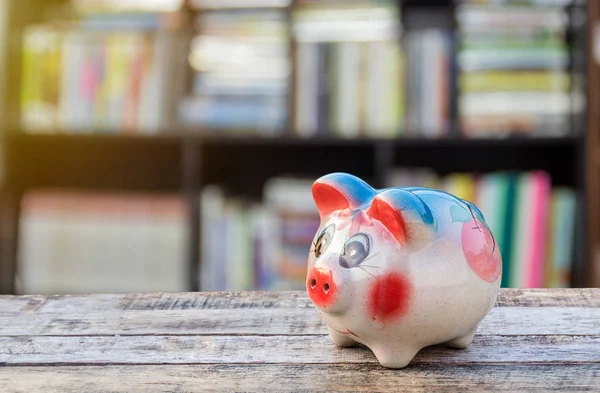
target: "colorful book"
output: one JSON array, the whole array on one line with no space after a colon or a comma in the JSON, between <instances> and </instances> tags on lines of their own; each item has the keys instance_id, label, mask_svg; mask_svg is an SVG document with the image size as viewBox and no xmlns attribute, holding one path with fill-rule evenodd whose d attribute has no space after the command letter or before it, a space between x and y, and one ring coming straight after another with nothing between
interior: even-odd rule
<instances>
[{"instance_id":1,"label":"colorful book","mask_svg":"<svg viewBox=\"0 0 600 393\"><path fill-rule=\"evenodd\" d=\"M514 269L513 262L514 258L512 254L513 247L515 247L513 237L515 219L518 173L510 172L505 174L500 178L501 184L500 189L504 191L499 194L501 198L498 208L503 210L503 220L502 231L499 235L498 242L501 251L503 268L502 287L513 287L515 284L512 278Z\"/></svg>"},{"instance_id":2,"label":"colorful book","mask_svg":"<svg viewBox=\"0 0 600 393\"><path fill-rule=\"evenodd\" d=\"M528 259L526 260L528 264L528 269L525 285L530 288L541 288L544 284L544 266L547 237L547 231L549 208L549 202L551 182L548 174L542 171L535 171L531 176L533 195L531 206L532 211L531 213L532 221L529 225L531 234L530 237L531 240Z\"/></svg>"}]
</instances>

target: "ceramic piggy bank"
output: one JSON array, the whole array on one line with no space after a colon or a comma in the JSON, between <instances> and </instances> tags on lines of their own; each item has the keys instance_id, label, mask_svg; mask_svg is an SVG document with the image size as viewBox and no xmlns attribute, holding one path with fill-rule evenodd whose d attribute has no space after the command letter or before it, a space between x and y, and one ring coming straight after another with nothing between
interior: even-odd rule
<instances>
[{"instance_id":1,"label":"ceramic piggy bank","mask_svg":"<svg viewBox=\"0 0 600 393\"><path fill-rule=\"evenodd\" d=\"M494 305L500 286L502 264L499 248L481 212L472 204L445 192L433 189L413 187L376 190L358 178L347 174L335 173L320 178L313 184L312 193L321 218L321 225L315 236L308 260L306 286L309 296L327 325L330 337L336 345L344 347L360 343L370 348L384 367L401 368L407 366L420 349L440 343L455 348L465 348L471 343L478 325Z\"/></svg>"}]
</instances>

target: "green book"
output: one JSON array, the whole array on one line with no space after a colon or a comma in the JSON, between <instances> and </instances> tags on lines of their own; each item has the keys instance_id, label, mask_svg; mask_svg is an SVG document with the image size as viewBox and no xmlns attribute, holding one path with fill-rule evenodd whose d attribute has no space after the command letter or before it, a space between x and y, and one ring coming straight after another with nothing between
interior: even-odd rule
<instances>
[{"instance_id":1,"label":"green book","mask_svg":"<svg viewBox=\"0 0 600 393\"><path fill-rule=\"evenodd\" d=\"M499 235L498 244L499 242L502 257L503 275L502 274L501 286L505 288L511 287L513 284L510 278L512 274L511 269L511 255L513 236L512 238L516 193L516 188L518 177L517 173L509 172L502 175L499 180L500 186L498 209L502 212L503 223L502 227L502 231Z\"/></svg>"},{"instance_id":2,"label":"green book","mask_svg":"<svg viewBox=\"0 0 600 393\"><path fill-rule=\"evenodd\" d=\"M534 200L534 187L531 174L527 173L523 173L518 177L513 217L511 251L510 261L511 265L510 269L511 273L509 282L512 288L522 288L526 286L527 282L527 272L531 262L528 258L532 240L531 236L533 223L530 212L532 211Z\"/></svg>"}]
</instances>

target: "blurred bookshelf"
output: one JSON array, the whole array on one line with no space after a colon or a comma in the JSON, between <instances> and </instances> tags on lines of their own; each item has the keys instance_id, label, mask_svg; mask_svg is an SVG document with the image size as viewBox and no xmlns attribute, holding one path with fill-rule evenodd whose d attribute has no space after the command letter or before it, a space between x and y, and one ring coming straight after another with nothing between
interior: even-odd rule
<instances>
[{"instance_id":1,"label":"blurred bookshelf","mask_svg":"<svg viewBox=\"0 0 600 393\"><path fill-rule=\"evenodd\" d=\"M599 128L590 106L598 93L590 87L598 71L589 54L592 18L600 17L596 4L576 0L480 1L191 0L187 1L26 0L33 14L13 4L10 31L20 38L9 49L10 64L5 77L13 94L5 94L5 125L2 133L4 177L4 236L1 292L56 292L107 291L302 289L305 260L318 220L310 196L310 181L328 172L343 171L359 175L374 186L425 185L446 189L480 205L504 246L506 286L599 286L600 274L594 270L595 247L600 243L600 213L593 206L598 199L596 156L600 148L589 136ZM157 239L164 237L165 252L156 252ZM102 249L112 261L102 264ZM137 277L126 286L123 276Z\"/></svg>"}]
</instances>

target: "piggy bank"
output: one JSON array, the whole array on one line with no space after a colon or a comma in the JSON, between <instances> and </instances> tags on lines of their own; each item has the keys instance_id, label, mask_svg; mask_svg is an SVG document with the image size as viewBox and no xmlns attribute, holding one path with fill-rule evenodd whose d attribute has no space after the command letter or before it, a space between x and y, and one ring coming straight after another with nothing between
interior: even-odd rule
<instances>
[{"instance_id":1,"label":"piggy bank","mask_svg":"<svg viewBox=\"0 0 600 393\"><path fill-rule=\"evenodd\" d=\"M440 343L452 348L466 348L472 341L478 325L494 305L499 291L502 269L500 250L481 212L471 203L443 191L417 187L374 189L357 177L341 172L321 177L313 183L312 193L321 221L308 256L306 286L309 297L327 325L330 338L336 346L346 347L360 343L370 348L382 366L390 368L404 368L422 348Z\"/></svg>"}]
</instances>

